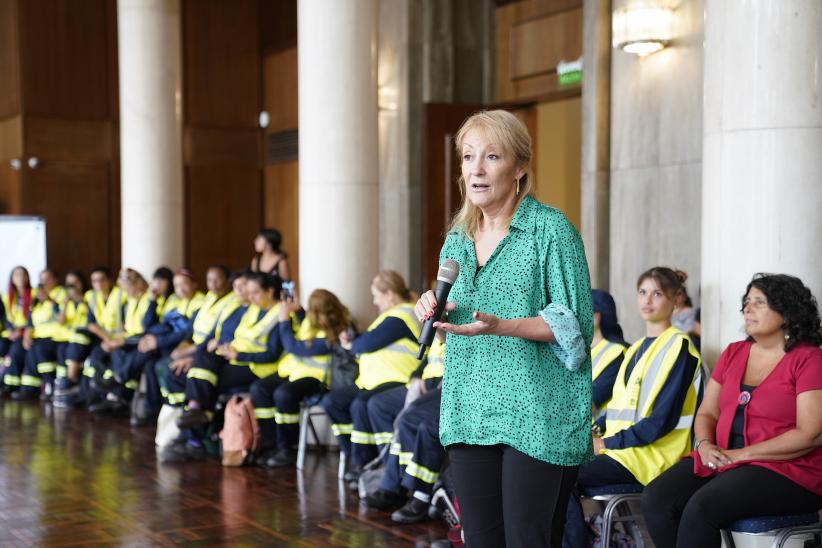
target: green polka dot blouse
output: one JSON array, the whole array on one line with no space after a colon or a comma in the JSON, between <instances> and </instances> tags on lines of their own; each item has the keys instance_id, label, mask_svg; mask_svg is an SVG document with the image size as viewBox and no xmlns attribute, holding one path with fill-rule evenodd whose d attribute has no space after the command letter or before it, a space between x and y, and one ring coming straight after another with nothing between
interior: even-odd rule
<instances>
[{"instance_id":1,"label":"green polka dot blouse","mask_svg":"<svg viewBox=\"0 0 822 548\"><path fill-rule=\"evenodd\" d=\"M471 337L448 334L446 341L440 431L441 442L445 446L457 443L480 445L506 444L536 459L559 465L578 465L592 458L591 426L591 379L590 348L593 326L589 272L580 235L560 211L526 196L510 223L509 233L499 244L485 265L478 271L473 241L462 232L453 231L448 234L439 260L451 259L460 263L460 272L448 299L458 306L449 316L449 321L456 324L470 323L475 309L507 319L542 316L554 331L558 343L543 343L519 338L486 335Z\"/></svg>"}]
</instances>

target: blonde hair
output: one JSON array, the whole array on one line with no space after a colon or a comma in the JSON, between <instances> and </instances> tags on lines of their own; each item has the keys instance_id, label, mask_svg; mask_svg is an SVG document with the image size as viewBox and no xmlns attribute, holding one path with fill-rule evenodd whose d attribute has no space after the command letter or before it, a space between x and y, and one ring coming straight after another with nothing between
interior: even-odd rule
<instances>
[{"instance_id":1,"label":"blonde hair","mask_svg":"<svg viewBox=\"0 0 822 548\"><path fill-rule=\"evenodd\" d=\"M119 281L125 285L124 289L134 288L138 294L144 293L148 289L148 284L141 274L135 270L130 268L122 268L119 273L118 277Z\"/></svg>"},{"instance_id":2,"label":"blonde hair","mask_svg":"<svg viewBox=\"0 0 822 548\"><path fill-rule=\"evenodd\" d=\"M372 283L381 293L392 292L399 296L403 302L408 302L416 300L417 296L414 292L407 288L405 280L398 272L391 270L384 270L377 273Z\"/></svg>"},{"instance_id":3,"label":"blonde hair","mask_svg":"<svg viewBox=\"0 0 822 548\"><path fill-rule=\"evenodd\" d=\"M308 300L308 309L306 314L312 327L316 331L324 331L326 340L330 345L339 341L339 333L349 328L352 322L349 310L341 303L336 295L326 289L317 289L312 292Z\"/></svg>"},{"instance_id":4,"label":"blonde hair","mask_svg":"<svg viewBox=\"0 0 822 548\"><path fill-rule=\"evenodd\" d=\"M534 186L532 181L531 164L532 155L531 146L531 138L525 125L513 114L504 110L480 111L467 118L456 134L455 141L456 152L461 165L462 148L468 131L477 130L483 132L492 143L502 147L504 151L513 155L518 165L524 169L525 173L520 179L520 191L512 215L526 197L534 194ZM450 229L463 232L472 238L478 229L482 216L482 211L467 198L464 179L461 173L458 180L462 203L461 207L452 220Z\"/></svg>"}]
</instances>

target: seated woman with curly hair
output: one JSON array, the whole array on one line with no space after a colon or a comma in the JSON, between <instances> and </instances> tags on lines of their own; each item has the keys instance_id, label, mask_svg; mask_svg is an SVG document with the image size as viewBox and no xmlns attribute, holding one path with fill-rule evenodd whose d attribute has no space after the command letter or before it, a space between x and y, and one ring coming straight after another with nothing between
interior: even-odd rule
<instances>
[{"instance_id":1,"label":"seated woman with curly hair","mask_svg":"<svg viewBox=\"0 0 822 548\"><path fill-rule=\"evenodd\" d=\"M661 548L677 546L720 547L720 530L738 519L762 516L808 513L822 508L822 351L822 332L816 300L799 279L791 276L757 274L749 284L742 302L747 340L729 344L718 360L695 420L696 450L648 485L643 494L642 507L654 544Z\"/></svg>"}]
</instances>

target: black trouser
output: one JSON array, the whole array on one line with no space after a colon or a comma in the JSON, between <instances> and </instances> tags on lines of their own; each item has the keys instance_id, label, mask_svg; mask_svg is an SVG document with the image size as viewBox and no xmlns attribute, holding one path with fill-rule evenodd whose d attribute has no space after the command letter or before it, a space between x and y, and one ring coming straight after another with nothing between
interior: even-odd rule
<instances>
[{"instance_id":1,"label":"black trouser","mask_svg":"<svg viewBox=\"0 0 822 548\"><path fill-rule=\"evenodd\" d=\"M584 464L579 469L577 484L580 489L622 484L640 484L632 473L616 460L606 455L597 455L594 460ZM586 546L590 544L590 531L586 523L581 505L579 492L573 492L569 502L566 516L565 535L565 545L574 547L581 546Z\"/></svg>"},{"instance_id":2,"label":"black trouser","mask_svg":"<svg viewBox=\"0 0 822 548\"><path fill-rule=\"evenodd\" d=\"M104 372L109 366L111 362L111 357L109 353L105 351L99 343L95 343L92 347L88 358L83 367L81 381L81 400L87 405L91 405L100 401L106 396L92 386L92 381L96 378L102 379Z\"/></svg>"},{"instance_id":3,"label":"black trouser","mask_svg":"<svg viewBox=\"0 0 822 548\"><path fill-rule=\"evenodd\" d=\"M193 357L193 364L182 381L185 403L197 400L201 409L213 411L220 393L227 391L235 386L248 386L257 379L248 366L238 366L232 365L222 356L202 350L198 350ZM172 383L171 377L173 374L169 372L166 382ZM243 375L247 382L243 382L243 379L234 379ZM173 391L170 384L169 393ZM240 373L240 375L233 375L233 373Z\"/></svg>"},{"instance_id":4,"label":"black trouser","mask_svg":"<svg viewBox=\"0 0 822 548\"><path fill-rule=\"evenodd\" d=\"M26 357L23 372L21 376L21 390L26 390L39 393L42 385L44 381L48 383L53 382L55 376L57 364L57 351L58 343L48 338L37 338L32 340L32 345L28 351Z\"/></svg>"},{"instance_id":5,"label":"black trouser","mask_svg":"<svg viewBox=\"0 0 822 548\"><path fill-rule=\"evenodd\" d=\"M8 362L3 374L3 382L8 387L15 390L19 388L21 384L21 378L25 364L27 352L23 346L23 338L21 337L13 341L8 341L8 344L3 343L5 354L8 358Z\"/></svg>"},{"instance_id":6,"label":"black trouser","mask_svg":"<svg viewBox=\"0 0 822 548\"><path fill-rule=\"evenodd\" d=\"M277 427L275 419L276 413L274 402L274 393L276 388L288 380L277 373L257 380L250 385L251 398L256 419L259 427L260 439L259 447L261 451L275 448L278 444L277 435Z\"/></svg>"},{"instance_id":7,"label":"black trouser","mask_svg":"<svg viewBox=\"0 0 822 548\"><path fill-rule=\"evenodd\" d=\"M642 500L642 508L653 542L658 548L699 546L704 547L719 547L721 543L720 530L740 519L762 516L787 515L815 512L822 507L822 496L815 494L785 477L768 469L754 465L744 465L708 478L696 476L693 472L693 458L685 458L646 486Z\"/></svg>"},{"instance_id":8,"label":"black trouser","mask_svg":"<svg viewBox=\"0 0 822 548\"><path fill-rule=\"evenodd\" d=\"M332 430L337 438L341 450L346 454L351 456L351 463L355 466L363 466L378 456L378 452L372 426L369 419L367 405L370 398L378 393L403 385L397 382L388 382L377 386L370 390L361 389L355 385L335 389L326 394L320 404L326 411L332 421Z\"/></svg>"},{"instance_id":9,"label":"black trouser","mask_svg":"<svg viewBox=\"0 0 822 548\"><path fill-rule=\"evenodd\" d=\"M125 401L130 401L133 396L135 390L139 387L140 379L146 367L151 361L155 357L153 352L146 353L138 351L136 343L128 343L123 346L114 350L111 354L111 364L110 369L119 386L114 392Z\"/></svg>"},{"instance_id":10,"label":"black trouser","mask_svg":"<svg viewBox=\"0 0 822 548\"><path fill-rule=\"evenodd\" d=\"M466 545L471 548L528 547L560 547L569 496L577 477L578 466L559 466L535 459L506 445L481 446L457 444L447 447L461 513Z\"/></svg>"},{"instance_id":11,"label":"black trouser","mask_svg":"<svg viewBox=\"0 0 822 548\"><path fill-rule=\"evenodd\" d=\"M384 458L384 474L379 488L399 493L404 486L409 492L420 491L428 494L432 493L434 484L442 467L445 451L439 441L439 425L441 394L441 387L426 393L412 403L404 411L398 420L397 433L393 441L391 449Z\"/></svg>"},{"instance_id":12,"label":"black trouser","mask_svg":"<svg viewBox=\"0 0 822 548\"><path fill-rule=\"evenodd\" d=\"M298 443L299 431L299 419L300 405L303 399L314 394L320 393L324 388L322 381L309 377L281 383L274 391L273 395L274 407L276 408L275 419L277 426L277 437L276 444L279 449L295 449Z\"/></svg>"}]
</instances>

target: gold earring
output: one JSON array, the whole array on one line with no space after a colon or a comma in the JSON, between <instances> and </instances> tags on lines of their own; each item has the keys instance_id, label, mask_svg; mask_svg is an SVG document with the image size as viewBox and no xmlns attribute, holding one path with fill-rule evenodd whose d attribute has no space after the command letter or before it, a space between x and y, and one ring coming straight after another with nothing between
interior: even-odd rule
<instances>
[{"instance_id":1,"label":"gold earring","mask_svg":"<svg viewBox=\"0 0 822 548\"><path fill-rule=\"evenodd\" d=\"M519 196L520 192L520 181L519 179L515 179L516 185L516 195Z\"/></svg>"}]
</instances>

